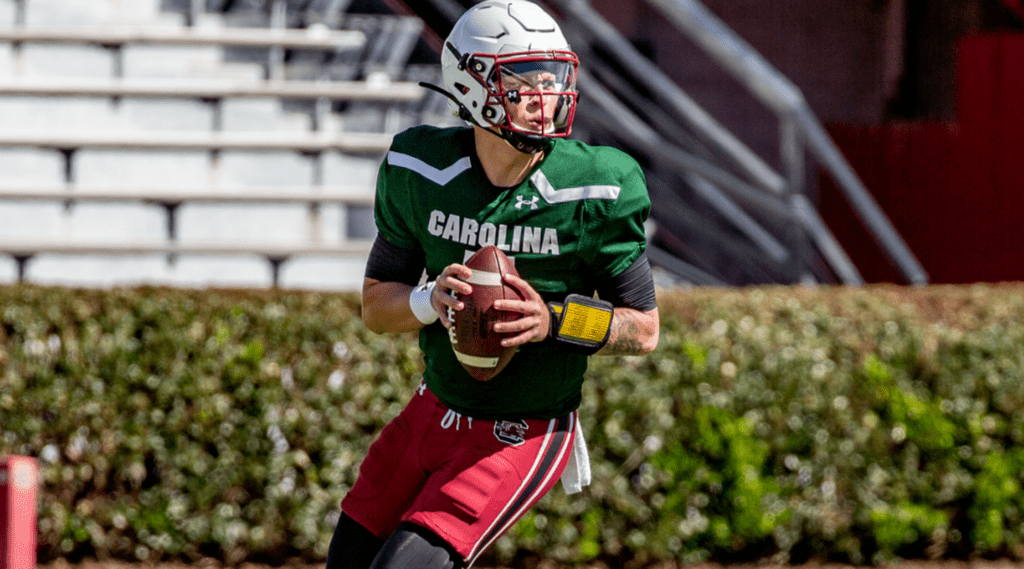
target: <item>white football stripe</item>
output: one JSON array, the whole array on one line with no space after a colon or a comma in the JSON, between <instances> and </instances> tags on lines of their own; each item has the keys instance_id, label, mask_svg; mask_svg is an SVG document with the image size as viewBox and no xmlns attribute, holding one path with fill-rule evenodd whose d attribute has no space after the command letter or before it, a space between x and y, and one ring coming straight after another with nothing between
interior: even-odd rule
<instances>
[{"instance_id":1,"label":"white football stripe","mask_svg":"<svg viewBox=\"0 0 1024 569\"><path fill-rule=\"evenodd\" d=\"M567 432L570 433L563 441L562 445L559 449L555 460L550 467L541 483L538 485L533 494L509 520L489 542L483 545L481 552L487 549L496 540L510 529L526 512L531 506L543 496L545 489L568 451L571 447L572 439L571 433L574 426L573 424ZM554 423L558 420L553 418L550 422ZM547 455L546 451L537 456ZM549 433L553 430L549 428Z\"/></svg>"},{"instance_id":2,"label":"white football stripe","mask_svg":"<svg viewBox=\"0 0 1024 569\"><path fill-rule=\"evenodd\" d=\"M496 367L499 359L498 357L481 357L462 353L456 350L453 350L458 360L464 364L474 367L483 368L491 368Z\"/></svg>"},{"instance_id":3,"label":"white football stripe","mask_svg":"<svg viewBox=\"0 0 1024 569\"><path fill-rule=\"evenodd\" d=\"M530 505L540 499L551 477L561 462L573 439L571 434L578 424L578 411L574 411L569 414L577 416L570 419L572 421L568 431L569 435L565 438L556 458L546 473L543 481L535 490L533 495L526 500L523 505L489 541L482 543L508 511L511 506L531 482L540 464L549 451L548 444L553 435L558 419L551 419L541 449L537 452L534 463L516 491L506 503L502 510L476 543L471 551L467 566L472 567L478 556L511 527L523 515Z\"/></svg>"},{"instance_id":4,"label":"white football stripe","mask_svg":"<svg viewBox=\"0 0 1024 569\"><path fill-rule=\"evenodd\" d=\"M482 543L502 518L532 480L542 461L547 449L555 427L557 423L557 419L550 419L548 429L545 435L540 448L536 454L534 461L529 470L526 476L523 477L519 486L509 499L497 516L495 516L488 528L483 532L471 551L469 562L470 567L475 562L476 558L490 543L484 544Z\"/></svg>"},{"instance_id":5,"label":"white football stripe","mask_svg":"<svg viewBox=\"0 0 1024 569\"><path fill-rule=\"evenodd\" d=\"M502 278L500 273L476 269L472 269L472 274L466 282L472 285L487 286L502 286Z\"/></svg>"}]
</instances>

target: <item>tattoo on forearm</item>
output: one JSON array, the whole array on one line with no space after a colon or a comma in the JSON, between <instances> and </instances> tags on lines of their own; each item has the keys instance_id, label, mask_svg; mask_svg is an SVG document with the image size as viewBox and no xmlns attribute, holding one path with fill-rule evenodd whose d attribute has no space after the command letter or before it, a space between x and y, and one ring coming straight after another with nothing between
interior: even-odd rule
<instances>
[{"instance_id":1,"label":"tattoo on forearm","mask_svg":"<svg viewBox=\"0 0 1024 569\"><path fill-rule=\"evenodd\" d=\"M608 342L602 349L600 353L610 355L625 355L642 353L643 349L642 338L650 334L649 323L643 314L629 310L616 310L613 320Z\"/></svg>"}]
</instances>

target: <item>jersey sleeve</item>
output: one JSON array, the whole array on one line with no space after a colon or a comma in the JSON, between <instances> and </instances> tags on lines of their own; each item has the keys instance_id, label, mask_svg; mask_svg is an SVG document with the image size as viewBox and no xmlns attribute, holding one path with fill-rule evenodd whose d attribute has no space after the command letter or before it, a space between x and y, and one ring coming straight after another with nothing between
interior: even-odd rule
<instances>
[{"instance_id":1,"label":"jersey sleeve","mask_svg":"<svg viewBox=\"0 0 1024 569\"><path fill-rule=\"evenodd\" d=\"M595 217L593 230L594 234L599 236L592 266L594 267L593 276L599 282L617 276L631 266L646 249L646 242L644 224L650 212L651 204L643 171L633 158L626 157L621 161L622 167L618 176L619 194L615 200L600 204L601 210Z\"/></svg>"},{"instance_id":2,"label":"jersey sleeve","mask_svg":"<svg viewBox=\"0 0 1024 569\"><path fill-rule=\"evenodd\" d=\"M378 173L374 211L375 222L380 236L392 244L405 249L421 249L421 246L412 229L412 223L408 216L411 214L408 176L404 170L390 166L386 156L381 165Z\"/></svg>"}]
</instances>

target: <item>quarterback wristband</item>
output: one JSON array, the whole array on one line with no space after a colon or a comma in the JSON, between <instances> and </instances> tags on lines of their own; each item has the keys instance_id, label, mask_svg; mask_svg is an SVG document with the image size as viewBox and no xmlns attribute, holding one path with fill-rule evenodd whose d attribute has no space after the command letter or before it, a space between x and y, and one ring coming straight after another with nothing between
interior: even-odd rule
<instances>
[{"instance_id":1,"label":"quarterback wristband","mask_svg":"<svg viewBox=\"0 0 1024 569\"><path fill-rule=\"evenodd\" d=\"M551 319L551 325L549 329L549 340L570 351L587 355L593 354L607 343L610 333L613 314L613 305L609 302L576 294L569 294L562 304L548 303Z\"/></svg>"},{"instance_id":2,"label":"quarterback wristband","mask_svg":"<svg viewBox=\"0 0 1024 569\"><path fill-rule=\"evenodd\" d=\"M425 325L429 325L436 321L439 317L431 302L431 295L435 285L435 280L422 284L412 289L409 296L409 307L416 318Z\"/></svg>"}]
</instances>

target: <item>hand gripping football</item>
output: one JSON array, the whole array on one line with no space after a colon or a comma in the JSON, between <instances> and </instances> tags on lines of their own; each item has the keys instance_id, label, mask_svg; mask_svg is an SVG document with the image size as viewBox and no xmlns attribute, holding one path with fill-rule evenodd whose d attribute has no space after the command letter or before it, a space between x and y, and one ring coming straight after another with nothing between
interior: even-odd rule
<instances>
[{"instance_id":1,"label":"hand gripping football","mask_svg":"<svg viewBox=\"0 0 1024 569\"><path fill-rule=\"evenodd\" d=\"M468 297L459 295L453 291L453 295L464 303L464 309L460 311L450 310L449 317L453 324L449 331L452 346L456 356L465 369L476 379L482 381L489 381L506 366L516 351L516 347L503 347L499 341L510 335L495 333L492 326L498 322L515 320L521 317L519 313L496 310L492 305L496 299L524 299L518 291L504 282L503 278L507 273L519 276L512 262L501 250L494 246L487 246L473 254L464 264L473 272L467 282L474 288Z\"/></svg>"}]
</instances>

